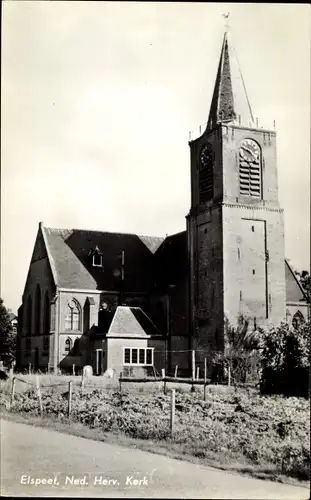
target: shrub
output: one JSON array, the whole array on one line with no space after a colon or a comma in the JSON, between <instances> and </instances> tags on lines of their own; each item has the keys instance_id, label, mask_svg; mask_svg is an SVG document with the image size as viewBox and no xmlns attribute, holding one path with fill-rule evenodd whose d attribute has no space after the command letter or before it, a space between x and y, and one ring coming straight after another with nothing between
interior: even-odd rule
<instances>
[{"instance_id":1,"label":"shrub","mask_svg":"<svg viewBox=\"0 0 311 500\"><path fill-rule=\"evenodd\" d=\"M307 398L309 391L309 367L310 345L310 327L309 323L300 324L295 328L291 327L286 323L282 323L278 328L273 327L266 331L262 331L263 343L263 347L261 360L262 370L260 384L260 389L262 394L282 394L286 396L301 396Z\"/></svg>"},{"instance_id":2,"label":"shrub","mask_svg":"<svg viewBox=\"0 0 311 500\"><path fill-rule=\"evenodd\" d=\"M282 454L281 470L284 474L296 477L303 480L310 480L310 451L307 446L295 443L290 442L283 447Z\"/></svg>"}]
</instances>

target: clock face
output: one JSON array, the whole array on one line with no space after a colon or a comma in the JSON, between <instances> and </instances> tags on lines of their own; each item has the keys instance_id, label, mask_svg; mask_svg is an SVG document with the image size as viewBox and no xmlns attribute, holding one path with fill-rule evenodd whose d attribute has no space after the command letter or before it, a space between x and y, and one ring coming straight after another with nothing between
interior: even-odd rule
<instances>
[{"instance_id":1,"label":"clock face","mask_svg":"<svg viewBox=\"0 0 311 500\"><path fill-rule=\"evenodd\" d=\"M248 162L259 163L260 151L258 144L254 141L250 139L246 139L241 143L240 150L240 158L245 161Z\"/></svg>"},{"instance_id":2,"label":"clock face","mask_svg":"<svg viewBox=\"0 0 311 500\"><path fill-rule=\"evenodd\" d=\"M206 144L205 144L201 150L200 155L200 167L203 168L204 168L210 165L212 161L212 151L210 146Z\"/></svg>"}]
</instances>

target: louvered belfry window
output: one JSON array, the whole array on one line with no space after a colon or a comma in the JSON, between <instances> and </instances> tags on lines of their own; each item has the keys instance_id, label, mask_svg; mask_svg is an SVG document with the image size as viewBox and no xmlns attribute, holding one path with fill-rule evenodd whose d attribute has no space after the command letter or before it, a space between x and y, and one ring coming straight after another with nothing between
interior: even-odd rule
<instances>
[{"instance_id":1,"label":"louvered belfry window","mask_svg":"<svg viewBox=\"0 0 311 500\"><path fill-rule=\"evenodd\" d=\"M199 187L200 203L203 203L213 198L213 152L211 147L209 144L205 144L202 148L200 153L199 160Z\"/></svg>"},{"instance_id":2,"label":"louvered belfry window","mask_svg":"<svg viewBox=\"0 0 311 500\"><path fill-rule=\"evenodd\" d=\"M246 139L240 144L239 157L239 173L240 195L245 196L249 196L257 198L262 198L262 183L261 160L261 153L258 144L254 141L250 139Z\"/></svg>"}]
</instances>

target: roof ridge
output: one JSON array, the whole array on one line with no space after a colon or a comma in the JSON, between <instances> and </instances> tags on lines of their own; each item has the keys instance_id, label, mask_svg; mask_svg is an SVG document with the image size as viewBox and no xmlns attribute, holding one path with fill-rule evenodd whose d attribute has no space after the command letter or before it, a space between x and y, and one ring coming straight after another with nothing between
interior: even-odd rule
<instances>
[{"instance_id":1,"label":"roof ridge","mask_svg":"<svg viewBox=\"0 0 311 500\"><path fill-rule=\"evenodd\" d=\"M157 331L162 335L161 331L159 329L155 324L153 321L142 308L138 307L137 307L139 310L140 308L143 314L153 326L155 329Z\"/></svg>"},{"instance_id":2,"label":"roof ridge","mask_svg":"<svg viewBox=\"0 0 311 500\"><path fill-rule=\"evenodd\" d=\"M292 267L289 261L289 259L285 258L285 261L291 273L299 288L303 295L303 296L307 301L307 295L300 282L297 277L295 272Z\"/></svg>"},{"instance_id":3,"label":"roof ridge","mask_svg":"<svg viewBox=\"0 0 311 500\"><path fill-rule=\"evenodd\" d=\"M79 228L57 228L48 226L44 226L46 230L47 229L53 232L70 231L70 232L77 231L81 231L98 233L105 234L126 235L135 236L139 237L152 238L165 239L165 236L160 236L147 234L143 234L128 232L112 231L95 229Z\"/></svg>"}]
</instances>

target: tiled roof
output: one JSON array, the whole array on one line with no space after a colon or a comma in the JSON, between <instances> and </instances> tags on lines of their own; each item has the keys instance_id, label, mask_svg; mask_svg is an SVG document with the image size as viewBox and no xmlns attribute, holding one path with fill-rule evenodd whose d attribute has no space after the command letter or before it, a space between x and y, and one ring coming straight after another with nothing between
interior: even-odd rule
<instances>
[{"instance_id":1,"label":"tiled roof","mask_svg":"<svg viewBox=\"0 0 311 500\"><path fill-rule=\"evenodd\" d=\"M185 231L164 238L156 237L140 236L133 234L104 232L75 229L62 229L48 228L41 225L42 230L53 274L57 285L64 288L82 289L119 290L121 282L120 275L122 249L124 253L124 290L134 292L144 292L156 291L154 287L155 283L158 291L165 288L170 284L178 285L187 278L188 268L187 235ZM305 294L287 260L285 260L286 302L296 302L305 300ZM103 267L93 267L88 253L97 246L103 254Z\"/></svg>"},{"instance_id":2,"label":"tiled roof","mask_svg":"<svg viewBox=\"0 0 311 500\"><path fill-rule=\"evenodd\" d=\"M153 255L165 238L140 236L133 234L104 232L78 229L62 229L48 228L41 225L43 232L52 269L58 286L68 288L118 290L121 284L121 255L124 250L124 291L148 291L152 283L152 268L151 264ZM103 267L93 267L90 253L97 245L103 256Z\"/></svg>"},{"instance_id":3,"label":"tiled roof","mask_svg":"<svg viewBox=\"0 0 311 500\"><path fill-rule=\"evenodd\" d=\"M107 337L116 337L120 336L125 337L136 337L157 336L161 336L161 333L150 319L140 307L134 307L118 306L108 332Z\"/></svg>"},{"instance_id":4,"label":"tiled roof","mask_svg":"<svg viewBox=\"0 0 311 500\"><path fill-rule=\"evenodd\" d=\"M97 284L95 280L72 249L67 245L66 241L72 233L68 230L49 228L44 227L45 240L48 247L51 265L54 270L55 277L58 286L66 288L97 289Z\"/></svg>"}]
</instances>

